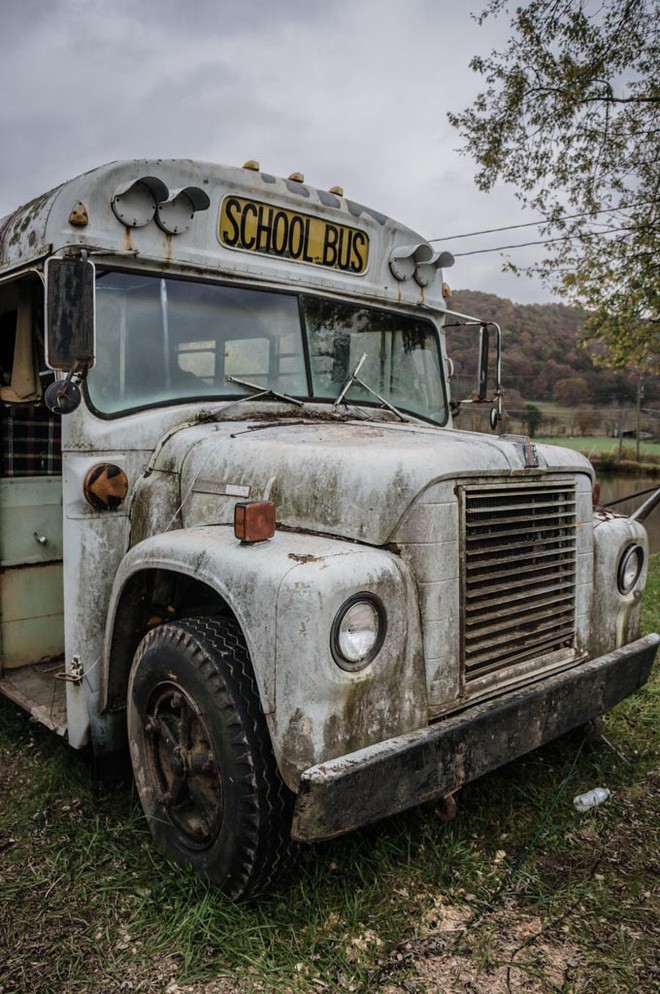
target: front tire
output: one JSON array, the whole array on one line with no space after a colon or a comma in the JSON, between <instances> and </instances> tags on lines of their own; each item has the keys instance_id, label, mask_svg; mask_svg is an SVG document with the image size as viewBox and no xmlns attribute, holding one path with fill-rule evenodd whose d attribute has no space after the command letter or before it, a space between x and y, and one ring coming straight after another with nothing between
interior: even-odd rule
<instances>
[{"instance_id":1,"label":"front tire","mask_svg":"<svg viewBox=\"0 0 660 994\"><path fill-rule=\"evenodd\" d=\"M290 848L291 796L278 773L245 642L235 622L224 619L182 620L157 627L142 640L135 655L128 688L128 728L131 758L139 796L154 839L163 852L181 865L188 866L235 898L267 888L279 871Z\"/></svg>"}]
</instances>

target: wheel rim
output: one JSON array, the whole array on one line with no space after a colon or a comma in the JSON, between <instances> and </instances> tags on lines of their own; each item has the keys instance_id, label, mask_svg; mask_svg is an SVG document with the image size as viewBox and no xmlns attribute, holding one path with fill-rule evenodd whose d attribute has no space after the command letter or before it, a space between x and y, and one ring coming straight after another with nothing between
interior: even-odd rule
<instances>
[{"instance_id":1,"label":"wheel rim","mask_svg":"<svg viewBox=\"0 0 660 994\"><path fill-rule=\"evenodd\" d=\"M173 824L186 838L188 844L200 849L210 846L219 833L223 811L223 792L221 768L208 728L193 699L179 685L167 682L156 687L150 697L144 721L147 767L148 775L160 804Z\"/></svg>"}]
</instances>

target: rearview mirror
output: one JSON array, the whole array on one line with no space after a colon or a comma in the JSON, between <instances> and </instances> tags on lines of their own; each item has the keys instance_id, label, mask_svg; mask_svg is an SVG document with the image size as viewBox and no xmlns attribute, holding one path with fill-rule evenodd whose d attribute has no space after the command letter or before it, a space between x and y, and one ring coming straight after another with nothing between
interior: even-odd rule
<instances>
[{"instance_id":1,"label":"rearview mirror","mask_svg":"<svg viewBox=\"0 0 660 994\"><path fill-rule=\"evenodd\" d=\"M46 335L46 363L52 370L75 370L82 377L94 365L95 345L95 310L94 301L95 267L89 261L78 258L53 257L47 260L45 269L46 287L46 306L45 313Z\"/></svg>"},{"instance_id":2,"label":"rearview mirror","mask_svg":"<svg viewBox=\"0 0 660 994\"><path fill-rule=\"evenodd\" d=\"M487 324L482 324L480 329L479 352L478 377L478 383L477 396L479 401L487 400L488 378L489 346L489 330Z\"/></svg>"}]
</instances>

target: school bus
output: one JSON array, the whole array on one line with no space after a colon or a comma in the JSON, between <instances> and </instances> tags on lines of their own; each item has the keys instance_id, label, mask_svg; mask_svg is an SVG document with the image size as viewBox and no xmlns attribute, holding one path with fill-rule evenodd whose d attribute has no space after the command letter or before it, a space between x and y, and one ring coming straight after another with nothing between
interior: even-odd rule
<instances>
[{"instance_id":1,"label":"school bus","mask_svg":"<svg viewBox=\"0 0 660 994\"><path fill-rule=\"evenodd\" d=\"M265 888L283 864L293 844L330 838L433 798L448 807L461 785L604 713L648 680L659 636L639 637L640 601L647 573L648 543L642 522L658 495L629 518L598 507L591 464L575 452L502 433L501 338L497 325L452 311L443 272L454 260L403 225L332 190L315 189L300 175L273 177L252 161L237 169L188 160L113 162L63 184L0 220L0 336L2 455L0 486L0 690L78 749L90 747L100 776L119 777L128 754L144 811L159 847L235 897ZM459 327L473 334L477 380L465 402L488 405L492 433L459 430L447 333Z\"/></svg>"}]
</instances>

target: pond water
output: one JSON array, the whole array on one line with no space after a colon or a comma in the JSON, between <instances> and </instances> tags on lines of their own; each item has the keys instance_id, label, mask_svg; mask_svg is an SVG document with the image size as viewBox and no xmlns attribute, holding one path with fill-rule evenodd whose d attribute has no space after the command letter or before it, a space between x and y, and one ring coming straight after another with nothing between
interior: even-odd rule
<instances>
[{"instance_id":1,"label":"pond water","mask_svg":"<svg viewBox=\"0 0 660 994\"><path fill-rule=\"evenodd\" d=\"M623 475L598 473L598 479L601 485L601 504L606 505L610 502L647 489L660 487L660 477ZM644 523L649 535L651 553L660 553L660 504L651 513ZM616 505L611 509L619 513L629 514L638 508L648 495L644 497L633 498Z\"/></svg>"}]
</instances>

